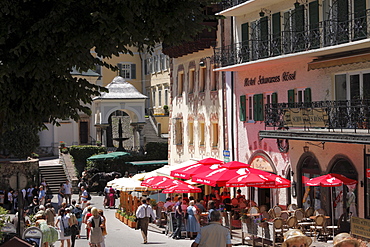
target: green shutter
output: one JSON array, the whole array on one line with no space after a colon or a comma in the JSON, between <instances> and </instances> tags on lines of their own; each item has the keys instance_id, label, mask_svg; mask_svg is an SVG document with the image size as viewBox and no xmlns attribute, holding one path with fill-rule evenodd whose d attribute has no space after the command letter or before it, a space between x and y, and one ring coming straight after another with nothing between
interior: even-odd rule
<instances>
[{"instance_id":1,"label":"green shutter","mask_svg":"<svg viewBox=\"0 0 370 247\"><path fill-rule=\"evenodd\" d=\"M243 62L247 62L249 59L249 24L247 23L245 23L241 25L242 37L242 45L241 54Z\"/></svg>"},{"instance_id":2,"label":"green shutter","mask_svg":"<svg viewBox=\"0 0 370 247\"><path fill-rule=\"evenodd\" d=\"M249 24L247 23L245 23L241 25L242 36L242 40L243 44L249 40Z\"/></svg>"},{"instance_id":3,"label":"green shutter","mask_svg":"<svg viewBox=\"0 0 370 247\"><path fill-rule=\"evenodd\" d=\"M257 121L263 121L264 119L263 99L263 94L257 94L253 96L253 101L254 109L253 107L254 120Z\"/></svg>"},{"instance_id":4,"label":"green shutter","mask_svg":"<svg viewBox=\"0 0 370 247\"><path fill-rule=\"evenodd\" d=\"M277 104L278 103L278 99L276 91L275 93L272 93L272 104Z\"/></svg>"},{"instance_id":5,"label":"green shutter","mask_svg":"<svg viewBox=\"0 0 370 247\"><path fill-rule=\"evenodd\" d=\"M136 79L136 64L131 64L131 79Z\"/></svg>"},{"instance_id":6,"label":"green shutter","mask_svg":"<svg viewBox=\"0 0 370 247\"><path fill-rule=\"evenodd\" d=\"M292 90L288 90L288 103L289 103L291 104L295 102L295 93L294 89L290 89Z\"/></svg>"},{"instance_id":7,"label":"green shutter","mask_svg":"<svg viewBox=\"0 0 370 247\"><path fill-rule=\"evenodd\" d=\"M318 37L320 36L319 31L319 6L318 1L314 1L309 3L309 17L310 37L311 47L314 48L319 48L320 46L320 40Z\"/></svg>"},{"instance_id":8,"label":"green shutter","mask_svg":"<svg viewBox=\"0 0 370 247\"><path fill-rule=\"evenodd\" d=\"M240 98L240 111L239 115L240 121L246 121L246 97L245 95L241 95Z\"/></svg>"},{"instance_id":9,"label":"green shutter","mask_svg":"<svg viewBox=\"0 0 370 247\"><path fill-rule=\"evenodd\" d=\"M317 29L319 26L319 6L318 1L314 1L309 3L309 15L310 29Z\"/></svg>"},{"instance_id":10,"label":"green shutter","mask_svg":"<svg viewBox=\"0 0 370 247\"><path fill-rule=\"evenodd\" d=\"M310 88L306 88L304 91L304 102L307 103L311 103L312 101L311 94L311 90Z\"/></svg>"},{"instance_id":11,"label":"green shutter","mask_svg":"<svg viewBox=\"0 0 370 247\"><path fill-rule=\"evenodd\" d=\"M357 26L354 31L354 39L359 39L366 38L367 36L367 28L366 9L366 0L355 0L354 3L354 13L355 23L360 23L360 25L357 25Z\"/></svg>"},{"instance_id":12,"label":"green shutter","mask_svg":"<svg viewBox=\"0 0 370 247\"><path fill-rule=\"evenodd\" d=\"M273 38L272 42L273 46L273 55L280 55L281 53L281 19L280 12L276 13L275 12L272 16L272 30Z\"/></svg>"}]
</instances>

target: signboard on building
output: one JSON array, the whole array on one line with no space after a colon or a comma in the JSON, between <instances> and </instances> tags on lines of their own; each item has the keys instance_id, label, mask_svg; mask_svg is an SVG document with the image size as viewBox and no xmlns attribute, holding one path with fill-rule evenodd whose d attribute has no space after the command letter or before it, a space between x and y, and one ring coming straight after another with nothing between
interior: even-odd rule
<instances>
[{"instance_id":1,"label":"signboard on building","mask_svg":"<svg viewBox=\"0 0 370 247\"><path fill-rule=\"evenodd\" d=\"M354 235L368 239L370 239L370 220L356 217L351 217L351 233Z\"/></svg>"},{"instance_id":2,"label":"signboard on building","mask_svg":"<svg viewBox=\"0 0 370 247\"><path fill-rule=\"evenodd\" d=\"M225 163L230 162L230 151L226 150L223 151L224 161Z\"/></svg>"},{"instance_id":3,"label":"signboard on building","mask_svg":"<svg viewBox=\"0 0 370 247\"><path fill-rule=\"evenodd\" d=\"M328 116L325 108L290 108L284 111L284 119L286 126L293 127L327 127L328 123Z\"/></svg>"}]
</instances>

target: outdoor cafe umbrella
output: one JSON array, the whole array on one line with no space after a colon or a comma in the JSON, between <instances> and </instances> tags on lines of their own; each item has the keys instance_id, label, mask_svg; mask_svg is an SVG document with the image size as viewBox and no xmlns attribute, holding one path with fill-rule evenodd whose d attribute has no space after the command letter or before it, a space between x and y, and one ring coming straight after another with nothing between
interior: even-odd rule
<instances>
[{"instance_id":1,"label":"outdoor cafe umbrella","mask_svg":"<svg viewBox=\"0 0 370 247\"><path fill-rule=\"evenodd\" d=\"M212 158L207 158L197 162L196 164L188 166L171 171L170 175L177 178L186 179L190 179L193 175L211 170L218 169L223 162L219 160Z\"/></svg>"},{"instance_id":2,"label":"outdoor cafe umbrella","mask_svg":"<svg viewBox=\"0 0 370 247\"><path fill-rule=\"evenodd\" d=\"M192 181L198 183L215 187L216 186L222 187L226 185L226 182L235 177L240 175L244 175L250 173L250 172L247 168L250 166L248 164L236 161L232 161L224 164L220 166L220 167L216 169L210 170L200 173L197 174L192 177Z\"/></svg>"},{"instance_id":3,"label":"outdoor cafe umbrella","mask_svg":"<svg viewBox=\"0 0 370 247\"><path fill-rule=\"evenodd\" d=\"M185 182L178 180L162 176L154 176L143 181L141 184L145 186L149 187L153 189L163 189L168 188L172 186L180 184L184 184Z\"/></svg>"},{"instance_id":4,"label":"outdoor cafe umbrella","mask_svg":"<svg viewBox=\"0 0 370 247\"><path fill-rule=\"evenodd\" d=\"M307 181L306 184L308 186L316 186L327 187L331 187L330 200L331 200L332 212L332 225L334 226L334 207L332 197L333 190L332 192L333 187L336 187L344 185L342 184L348 185L352 185L357 184L357 180L350 179L340 174L331 173L329 174L328 174L313 178ZM334 228L333 229L333 237L334 235Z\"/></svg>"},{"instance_id":5,"label":"outdoor cafe umbrella","mask_svg":"<svg viewBox=\"0 0 370 247\"><path fill-rule=\"evenodd\" d=\"M162 193L200 193L201 191L201 189L197 187L184 183L180 183L180 184L172 186L162 191Z\"/></svg>"},{"instance_id":6,"label":"outdoor cafe umbrella","mask_svg":"<svg viewBox=\"0 0 370 247\"><path fill-rule=\"evenodd\" d=\"M102 154L94 155L86 159L90 161L97 160L109 160L118 159L122 157L131 155L130 153L124 152L110 152L112 153Z\"/></svg>"}]
</instances>

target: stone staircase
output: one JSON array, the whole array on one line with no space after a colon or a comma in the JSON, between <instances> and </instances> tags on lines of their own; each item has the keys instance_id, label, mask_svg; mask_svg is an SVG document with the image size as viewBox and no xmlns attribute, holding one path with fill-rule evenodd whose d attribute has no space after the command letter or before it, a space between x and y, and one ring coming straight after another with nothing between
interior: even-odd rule
<instances>
[{"instance_id":1,"label":"stone staircase","mask_svg":"<svg viewBox=\"0 0 370 247\"><path fill-rule=\"evenodd\" d=\"M143 129L145 140L146 143L153 142L168 142L167 138L164 138L158 137L156 130L152 124L149 118L147 118L145 119L146 123Z\"/></svg>"},{"instance_id":2,"label":"stone staircase","mask_svg":"<svg viewBox=\"0 0 370 247\"><path fill-rule=\"evenodd\" d=\"M60 164L55 164L51 165L47 165L39 166L39 171L42 179L46 179L45 180L51 190L52 194L57 194L59 190L60 184L65 182L67 178L63 166Z\"/></svg>"}]
</instances>

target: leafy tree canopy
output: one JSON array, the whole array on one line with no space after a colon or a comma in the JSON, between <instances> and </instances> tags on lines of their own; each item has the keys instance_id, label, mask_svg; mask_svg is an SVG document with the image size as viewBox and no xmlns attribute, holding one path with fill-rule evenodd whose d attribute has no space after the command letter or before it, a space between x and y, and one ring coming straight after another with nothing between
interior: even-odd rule
<instances>
[{"instance_id":1,"label":"leafy tree canopy","mask_svg":"<svg viewBox=\"0 0 370 247\"><path fill-rule=\"evenodd\" d=\"M87 80L73 78L70 74L71 69L74 65L81 71L86 71L98 64L110 68L108 64L91 55L91 49L95 50L97 56L101 58L109 58L120 53L130 53L130 47L137 47L141 50L147 49L151 50L157 42L164 42L172 44L188 39L204 28L200 24L203 20L216 17L209 16L203 11L204 7L215 1L205 0L80 0L41 0L37 1L27 0L0 1L0 134L8 127L12 129L21 123L25 122L41 128L46 120L56 124L58 119L69 118L77 120L80 112L90 113L89 104L94 96L99 95L103 88L90 84Z\"/></svg>"}]
</instances>

